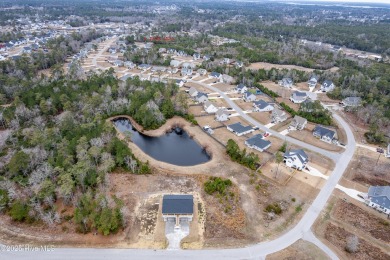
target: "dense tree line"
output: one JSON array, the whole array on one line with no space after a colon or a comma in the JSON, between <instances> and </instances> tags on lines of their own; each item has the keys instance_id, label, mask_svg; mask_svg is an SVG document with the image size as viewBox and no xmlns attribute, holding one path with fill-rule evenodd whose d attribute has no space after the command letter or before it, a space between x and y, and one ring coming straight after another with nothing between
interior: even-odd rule
<instances>
[{"instance_id":1,"label":"dense tree line","mask_svg":"<svg viewBox=\"0 0 390 260\"><path fill-rule=\"evenodd\" d=\"M253 152L249 153L246 152L246 149L240 150L240 149L238 145L234 140L230 139L229 139L227 143L226 150L227 154L231 157L232 160L237 162L253 170L255 170L259 161L259 157L255 154Z\"/></svg>"}]
</instances>

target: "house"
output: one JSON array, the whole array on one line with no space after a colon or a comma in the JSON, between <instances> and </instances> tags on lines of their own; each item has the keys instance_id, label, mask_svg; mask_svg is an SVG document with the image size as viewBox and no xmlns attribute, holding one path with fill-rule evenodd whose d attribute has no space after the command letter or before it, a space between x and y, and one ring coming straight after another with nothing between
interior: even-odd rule
<instances>
[{"instance_id":1,"label":"house","mask_svg":"<svg viewBox=\"0 0 390 260\"><path fill-rule=\"evenodd\" d=\"M248 134L254 131L254 129L250 126L244 126L239 122L237 123L231 124L227 126L227 129L232 132L238 136L242 136L243 135Z\"/></svg>"},{"instance_id":2,"label":"house","mask_svg":"<svg viewBox=\"0 0 390 260\"><path fill-rule=\"evenodd\" d=\"M243 66L243 62L241 61L236 61L235 64L236 68L242 68Z\"/></svg>"},{"instance_id":3,"label":"house","mask_svg":"<svg viewBox=\"0 0 390 260\"><path fill-rule=\"evenodd\" d=\"M150 81L151 77L151 75L149 74L139 74L139 79L142 81Z\"/></svg>"},{"instance_id":4,"label":"house","mask_svg":"<svg viewBox=\"0 0 390 260\"><path fill-rule=\"evenodd\" d=\"M23 53L27 53L27 54L31 53L32 50L31 47L30 47L26 46L28 47L23 47L22 52Z\"/></svg>"},{"instance_id":5,"label":"house","mask_svg":"<svg viewBox=\"0 0 390 260\"><path fill-rule=\"evenodd\" d=\"M373 208L386 214L390 215L390 186L370 186L368 192L366 200L365 198L365 203L369 206Z\"/></svg>"},{"instance_id":6,"label":"house","mask_svg":"<svg viewBox=\"0 0 390 260\"><path fill-rule=\"evenodd\" d=\"M194 53L193 56L194 60L197 60L201 58L201 55L198 53Z\"/></svg>"},{"instance_id":7,"label":"house","mask_svg":"<svg viewBox=\"0 0 390 260\"><path fill-rule=\"evenodd\" d=\"M200 68L200 69L197 70L197 74L198 72L200 76L203 76L207 74L207 70L205 69Z\"/></svg>"},{"instance_id":8,"label":"house","mask_svg":"<svg viewBox=\"0 0 390 260\"><path fill-rule=\"evenodd\" d=\"M283 78L283 79L279 81L279 85L283 87L290 88L292 88L293 84L293 80L290 78Z\"/></svg>"},{"instance_id":9,"label":"house","mask_svg":"<svg viewBox=\"0 0 390 260\"><path fill-rule=\"evenodd\" d=\"M32 50L37 51L39 49L39 45L35 43L34 42L31 46Z\"/></svg>"},{"instance_id":10,"label":"house","mask_svg":"<svg viewBox=\"0 0 390 260\"><path fill-rule=\"evenodd\" d=\"M181 70L181 76L191 76L193 73L193 69L189 67L183 67Z\"/></svg>"},{"instance_id":11,"label":"house","mask_svg":"<svg viewBox=\"0 0 390 260\"><path fill-rule=\"evenodd\" d=\"M248 89L244 84L240 83L240 84L236 86L235 91L240 94L245 94L243 93L247 92Z\"/></svg>"},{"instance_id":12,"label":"house","mask_svg":"<svg viewBox=\"0 0 390 260\"><path fill-rule=\"evenodd\" d=\"M207 113L212 114L210 113L214 113L218 111L218 108L212 103L208 100L204 102L204 109Z\"/></svg>"},{"instance_id":13,"label":"house","mask_svg":"<svg viewBox=\"0 0 390 260\"><path fill-rule=\"evenodd\" d=\"M195 101L197 101L199 103L206 103L204 102L208 101L208 96L207 94L202 92L198 92L196 96L195 97Z\"/></svg>"},{"instance_id":14,"label":"house","mask_svg":"<svg viewBox=\"0 0 390 260\"><path fill-rule=\"evenodd\" d=\"M124 62L123 64L123 61L119 60L115 60L114 62L113 60L113 65L117 67L119 67L123 66Z\"/></svg>"},{"instance_id":15,"label":"house","mask_svg":"<svg viewBox=\"0 0 390 260\"><path fill-rule=\"evenodd\" d=\"M197 96L198 92L194 87L191 87L188 92L191 97L194 98Z\"/></svg>"},{"instance_id":16,"label":"house","mask_svg":"<svg viewBox=\"0 0 390 260\"><path fill-rule=\"evenodd\" d=\"M290 98L290 102L291 101L294 103L301 103L305 101L308 97L306 93L307 92L294 91Z\"/></svg>"},{"instance_id":17,"label":"house","mask_svg":"<svg viewBox=\"0 0 390 260\"><path fill-rule=\"evenodd\" d=\"M125 63L124 61L124 66L129 69L134 69L136 67L136 63L135 65L134 63L130 61L126 61Z\"/></svg>"},{"instance_id":18,"label":"house","mask_svg":"<svg viewBox=\"0 0 390 260\"><path fill-rule=\"evenodd\" d=\"M359 97L348 97L344 99L343 98L342 102L341 102L344 107L357 107L361 105L361 98Z\"/></svg>"},{"instance_id":19,"label":"house","mask_svg":"<svg viewBox=\"0 0 390 260\"><path fill-rule=\"evenodd\" d=\"M304 118L296 115L293 119L290 125L292 127L298 130L303 130L305 127L307 123L307 119Z\"/></svg>"},{"instance_id":20,"label":"house","mask_svg":"<svg viewBox=\"0 0 390 260\"><path fill-rule=\"evenodd\" d=\"M256 95L255 95L252 93L248 91L244 93L243 98L245 102L252 102L256 100Z\"/></svg>"},{"instance_id":21,"label":"house","mask_svg":"<svg viewBox=\"0 0 390 260\"><path fill-rule=\"evenodd\" d=\"M127 81L128 78L132 78L135 76L128 74L125 75L119 78L119 80L123 81Z\"/></svg>"},{"instance_id":22,"label":"house","mask_svg":"<svg viewBox=\"0 0 390 260\"><path fill-rule=\"evenodd\" d=\"M329 80L325 80L322 84L321 87L321 91L323 92L327 92L332 91L335 87L334 83L333 82Z\"/></svg>"},{"instance_id":23,"label":"house","mask_svg":"<svg viewBox=\"0 0 390 260\"><path fill-rule=\"evenodd\" d=\"M219 80L220 82L222 79L222 75L220 73L216 72L211 72L210 75L212 77Z\"/></svg>"},{"instance_id":24,"label":"house","mask_svg":"<svg viewBox=\"0 0 390 260\"><path fill-rule=\"evenodd\" d=\"M151 65L147 64L141 64L137 66L139 67L138 68L141 70L145 71L150 69L151 67Z\"/></svg>"},{"instance_id":25,"label":"house","mask_svg":"<svg viewBox=\"0 0 390 260\"><path fill-rule=\"evenodd\" d=\"M215 116L215 120L221 122L223 122L229 120L229 114L226 110L222 109L220 109L216 112Z\"/></svg>"},{"instance_id":26,"label":"house","mask_svg":"<svg viewBox=\"0 0 390 260\"><path fill-rule=\"evenodd\" d=\"M234 78L232 76L225 74L223 74L222 77L222 82L228 84L232 84L234 82Z\"/></svg>"},{"instance_id":27,"label":"house","mask_svg":"<svg viewBox=\"0 0 390 260\"><path fill-rule=\"evenodd\" d=\"M316 87L318 80L318 76L314 74L310 77L310 78L308 82L308 84L309 88L313 88Z\"/></svg>"},{"instance_id":28,"label":"house","mask_svg":"<svg viewBox=\"0 0 390 260\"><path fill-rule=\"evenodd\" d=\"M181 65L183 69L184 68L189 68L193 69L197 66L193 63L186 62Z\"/></svg>"},{"instance_id":29,"label":"house","mask_svg":"<svg viewBox=\"0 0 390 260\"><path fill-rule=\"evenodd\" d=\"M287 114L283 111L278 108L274 108L271 115L272 122L276 123L285 121L286 119L287 121Z\"/></svg>"},{"instance_id":30,"label":"house","mask_svg":"<svg viewBox=\"0 0 390 260\"><path fill-rule=\"evenodd\" d=\"M166 53L167 52L166 48L159 48L158 52L161 53Z\"/></svg>"},{"instance_id":31,"label":"house","mask_svg":"<svg viewBox=\"0 0 390 260\"><path fill-rule=\"evenodd\" d=\"M170 62L170 66L177 68L178 67L181 65L181 62L177 60L171 60Z\"/></svg>"},{"instance_id":32,"label":"house","mask_svg":"<svg viewBox=\"0 0 390 260\"><path fill-rule=\"evenodd\" d=\"M259 151L262 152L267 149L271 146L271 142L267 140L264 140L261 134L258 134L251 137L245 141L245 145L249 146L248 147Z\"/></svg>"},{"instance_id":33,"label":"house","mask_svg":"<svg viewBox=\"0 0 390 260\"><path fill-rule=\"evenodd\" d=\"M211 56L209 55L204 55L203 58L204 61L207 61L211 59Z\"/></svg>"},{"instance_id":34,"label":"house","mask_svg":"<svg viewBox=\"0 0 390 260\"><path fill-rule=\"evenodd\" d=\"M390 142L387 147L387 151L386 152L385 157L390 158Z\"/></svg>"},{"instance_id":35,"label":"house","mask_svg":"<svg viewBox=\"0 0 390 260\"><path fill-rule=\"evenodd\" d=\"M335 139L336 135L336 132L332 130L325 128L321 126L316 126L313 131L313 135L318 138L319 138L323 141L328 143L332 143L332 140Z\"/></svg>"},{"instance_id":36,"label":"house","mask_svg":"<svg viewBox=\"0 0 390 260\"><path fill-rule=\"evenodd\" d=\"M265 112L272 111L274 109L273 105L272 105L267 102L263 100L258 100L260 101L256 101L253 103L254 111L257 112Z\"/></svg>"},{"instance_id":37,"label":"house","mask_svg":"<svg viewBox=\"0 0 390 260\"><path fill-rule=\"evenodd\" d=\"M192 221L194 208L194 202L193 195L164 195L162 201L162 215L165 222L172 220L176 222L175 226L179 228L181 220L187 222Z\"/></svg>"},{"instance_id":38,"label":"house","mask_svg":"<svg viewBox=\"0 0 390 260\"><path fill-rule=\"evenodd\" d=\"M295 150L291 150L285 153L284 156L284 160L283 160L286 165L287 166L301 171L305 168L307 163L308 163L308 157L306 153L301 149L297 149Z\"/></svg>"},{"instance_id":39,"label":"house","mask_svg":"<svg viewBox=\"0 0 390 260\"><path fill-rule=\"evenodd\" d=\"M152 72L158 72L156 73L161 72L165 72L166 71L166 67L160 66L153 66L151 69Z\"/></svg>"},{"instance_id":40,"label":"house","mask_svg":"<svg viewBox=\"0 0 390 260\"><path fill-rule=\"evenodd\" d=\"M175 84L179 87L183 87L184 85L184 81L182 80L176 80Z\"/></svg>"},{"instance_id":41,"label":"house","mask_svg":"<svg viewBox=\"0 0 390 260\"><path fill-rule=\"evenodd\" d=\"M222 64L230 64L230 59L228 58L224 58L222 62Z\"/></svg>"}]
</instances>

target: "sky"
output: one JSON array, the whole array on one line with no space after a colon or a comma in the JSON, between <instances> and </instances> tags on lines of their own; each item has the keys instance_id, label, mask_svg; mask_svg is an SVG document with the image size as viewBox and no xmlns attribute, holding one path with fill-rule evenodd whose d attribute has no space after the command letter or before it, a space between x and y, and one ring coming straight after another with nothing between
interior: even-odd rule
<instances>
[{"instance_id":1,"label":"sky","mask_svg":"<svg viewBox=\"0 0 390 260\"><path fill-rule=\"evenodd\" d=\"M390 0L277 0L275 1L292 2L338 2L355 3L385 3L390 4Z\"/></svg>"}]
</instances>

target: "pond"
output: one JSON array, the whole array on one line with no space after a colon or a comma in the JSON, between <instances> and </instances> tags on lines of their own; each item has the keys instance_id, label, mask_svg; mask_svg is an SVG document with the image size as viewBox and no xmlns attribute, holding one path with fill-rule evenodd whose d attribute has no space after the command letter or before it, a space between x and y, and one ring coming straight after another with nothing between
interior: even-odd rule
<instances>
[{"instance_id":1,"label":"pond","mask_svg":"<svg viewBox=\"0 0 390 260\"><path fill-rule=\"evenodd\" d=\"M156 160L180 166L191 166L204 163L210 160L210 157L204 149L194 140L188 135L188 133L180 128L175 128L170 132L158 137L151 137L138 132L127 118L119 118L112 121L121 133L129 132L131 140L144 152Z\"/></svg>"}]
</instances>

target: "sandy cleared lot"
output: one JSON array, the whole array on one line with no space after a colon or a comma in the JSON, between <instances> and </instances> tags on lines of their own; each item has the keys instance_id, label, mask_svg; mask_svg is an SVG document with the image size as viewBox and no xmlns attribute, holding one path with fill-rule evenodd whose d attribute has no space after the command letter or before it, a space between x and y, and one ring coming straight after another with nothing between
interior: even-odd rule
<instances>
[{"instance_id":1,"label":"sandy cleared lot","mask_svg":"<svg viewBox=\"0 0 390 260\"><path fill-rule=\"evenodd\" d=\"M308 82L299 82L301 83L296 83L295 85L298 90L305 91L309 91L309 87L307 83Z\"/></svg>"},{"instance_id":2,"label":"sandy cleared lot","mask_svg":"<svg viewBox=\"0 0 390 260\"><path fill-rule=\"evenodd\" d=\"M236 86L234 85L230 85L223 83L216 83L218 84L214 84L213 87L215 87L221 90L221 91L228 92L233 90Z\"/></svg>"},{"instance_id":3,"label":"sandy cleared lot","mask_svg":"<svg viewBox=\"0 0 390 260\"><path fill-rule=\"evenodd\" d=\"M199 84L191 82L186 82L184 86L188 88L194 87L198 92L209 93L213 93L207 88L206 88Z\"/></svg>"},{"instance_id":4,"label":"sandy cleared lot","mask_svg":"<svg viewBox=\"0 0 390 260\"><path fill-rule=\"evenodd\" d=\"M252 112L254 113L250 113L250 116L259 122L264 125L271 123L271 112Z\"/></svg>"},{"instance_id":5,"label":"sandy cleared lot","mask_svg":"<svg viewBox=\"0 0 390 260\"><path fill-rule=\"evenodd\" d=\"M269 260L292 260L296 259L315 260L313 259L320 260L325 260L330 259L323 251L313 244L309 242L300 239L296 242L290 246L285 249L273 254L267 256L266 259Z\"/></svg>"}]
</instances>

